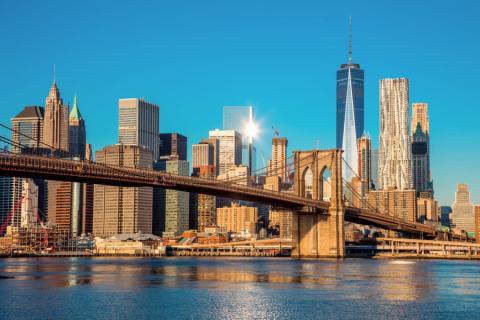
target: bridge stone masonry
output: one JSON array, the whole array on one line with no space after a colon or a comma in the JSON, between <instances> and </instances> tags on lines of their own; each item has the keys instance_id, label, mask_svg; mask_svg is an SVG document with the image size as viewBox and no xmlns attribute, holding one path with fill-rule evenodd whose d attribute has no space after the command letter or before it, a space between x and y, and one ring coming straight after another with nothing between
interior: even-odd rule
<instances>
[{"instance_id":1,"label":"bridge stone masonry","mask_svg":"<svg viewBox=\"0 0 480 320\"><path fill-rule=\"evenodd\" d=\"M328 169L331 173L330 182L331 187L329 208L323 210L306 206L293 214L292 238L292 257L301 258L319 258L323 257L336 258L345 258L345 234L344 230L345 210L343 202L342 177L342 150L332 150L294 151L294 190L297 195L318 200L323 200L324 190L323 176Z\"/></svg>"},{"instance_id":2,"label":"bridge stone masonry","mask_svg":"<svg viewBox=\"0 0 480 320\"><path fill-rule=\"evenodd\" d=\"M409 233L417 236L421 235L433 237L437 232L435 228L427 225L402 220L371 209L353 207L345 204L342 177L342 150L327 150L294 151L294 188L295 194L291 194L243 185L236 184L228 181L181 176L151 169L108 166L87 161L79 161L36 155L0 153L0 175L7 176L78 182L119 186L158 187L269 204L275 207L286 209L293 212L292 241L292 256L299 258L318 258L322 257L339 258L345 257L345 246L344 221L376 226L381 228ZM326 171L330 171L330 199L324 200L323 177Z\"/></svg>"}]
</instances>

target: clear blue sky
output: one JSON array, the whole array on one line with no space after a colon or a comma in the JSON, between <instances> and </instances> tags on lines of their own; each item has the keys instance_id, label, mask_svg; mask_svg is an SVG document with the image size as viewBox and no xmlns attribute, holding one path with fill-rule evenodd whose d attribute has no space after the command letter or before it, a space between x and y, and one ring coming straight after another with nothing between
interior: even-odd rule
<instances>
[{"instance_id":1,"label":"clear blue sky","mask_svg":"<svg viewBox=\"0 0 480 320\"><path fill-rule=\"evenodd\" d=\"M317 138L322 149L335 146L335 71L347 58L348 16L353 16L353 57L365 70L366 129L371 133L374 145L378 145L378 81L385 77L409 77L411 102L422 101L430 104L432 170L437 197L442 205L452 203L456 183L463 182L470 184L473 201L480 203L480 169L479 88L480 26L478 1L338 1L286 1L275 0L211 1L17 1L1 0L0 5L0 85L2 96L0 103L0 121L7 122L26 105L43 105L52 82L53 64L57 65L57 81L64 101L69 102L78 94L80 109L87 123L88 140L96 150L117 141L117 104L120 97L142 97L161 106L161 131L185 133L191 144L208 135L208 131L222 126L222 106L253 104L262 130L258 148L269 158L272 126L279 128L281 134L288 137L290 150L314 148Z\"/></svg>"}]
</instances>

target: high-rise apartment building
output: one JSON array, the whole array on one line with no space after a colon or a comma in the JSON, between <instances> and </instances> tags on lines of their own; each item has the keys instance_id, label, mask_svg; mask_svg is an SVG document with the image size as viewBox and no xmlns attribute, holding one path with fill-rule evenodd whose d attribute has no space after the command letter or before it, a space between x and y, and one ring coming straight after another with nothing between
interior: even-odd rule
<instances>
[{"instance_id":1,"label":"high-rise apartment building","mask_svg":"<svg viewBox=\"0 0 480 320\"><path fill-rule=\"evenodd\" d=\"M246 206L240 206L236 203L232 203L231 207L217 208L217 222L218 226L225 228L229 232L240 233L246 231L252 234L256 234L256 225L258 218L258 208L254 207Z\"/></svg>"},{"instance_id":2,"label":"high-rise apartment building","mask_svg":"<svg viewBox=\"0 0 480 320\"><path fill-rule=\"evenodd\" d=\"M414 189L406 190L398 190L390 189L388 190L373 190L368 193L367 200L369 206L374 208L379 212L381 212L385 215L391 216L413 222L417 222L417 202L416 193Z\"/></svg>"},{"instance_id":3,"label":"high-rise apartment building","mask_svg":"<svg viewBox=\"0 0 480 320\"><path fill-rule=\"evenodd\" d=\"M184 231L189 229L189 194L188 192L172 190L169 189L165 191L165 232L170 235L179 235ZM188 161L175 159L166 161L166 172L179 175L188 176L189 172L189 165Z\"/></svg>"},{"instance_id":4,"label":"high-rise apartment building","mask_svg":"<svg viewBox=\"0 0 480 320\"><path fill-rule=\"evenodd\" d=\"M418 193L425 192L430 192L433 196L433 183L431 179L430 164L430 142L429 127L428 104L424 103L412 103L412 110L411 133L412 139L412 171L414 187Z\"/></svg>"},{"instance_id":5,"label":"high-rise apartment building","mask_svg":"<svg viewBox=\"0 0 480 320\"><path fill-rule=\"evenodd\" d=\"M193 169L202 167L207 166L214 166L214 145L208 143L204 143L200 142L200 143L192 145L192 167Z\"/></svg>"},{"instance_id":6,"label":"high-rise apartment building","mask_svg":"<svg viewBox=\"0 0 480 320\"><path fill-rule=\"evenodd\" d=\"M196 227L200 232L204 232L206 227L212 226L216 224L216 197L214 196L202 194L196 194L195 203L196 207L194 211L195 213L194 219ZM201 166L194 168L194 172L193 175L199 177L209 179L215 178L215 167L212 165L205 166Z\"/></svg>"},{"instance_id":7,"label":"high-rise apartment building","mask_svg":"<svg viewBox=\"0 0 480 320\"><path fill-rule=\"evenodd\" d=\"M109 236L117 234L132 233L140 232L149 234L152 233L152 188L148 187L121 187L101 185L94 185L94 194L93 233L97 236ZM121 144L108 146L96 152L96 163L131 168L152 168L153 153L150 149L143 147L132 145L124 145Z\"/></svg>"},{"instance_id":8,"label":"high-rise apartment building","mask_svg":"<svg viewBox=\"0 0 480 320\"><path fill-rule=\"evenodd\" d=\"M216 138L219 142L218 174L225 174L230 168L242 164L242 138L241 134L234 130L217 130L209 131L209 138Z\"/></svg>"},{"instance_id":9,"label":"high-rise apartment building","mask_svg":"<svg viewBox=\"0 0 480 320\"><path fill-rule=\"evenodd\" d=\"M70 156L77 157L82 160L85 159L86 145L86 132L85 123L83 118L78 107L77 96L75 96L72 108L69 115L69 150Z\"/></svg>"},{"instance_id":10,"label":"high-rise apartment building","mask_svg":"<svg viewBox=\"0 0 480 320\"><path fill-rule=\"evenodd\" d=\"M119 99L119 143L126 145L132 145L145 147L153 152L153 161L157 161L160 155L159 118L160 110L159 106L141 99L135 98L127 98L125 99Z\"/></svg>"},{"instance_id":11,"label":"high-rise apartment building","mask_svg":"<svg viewBox=\"0 0 480 320\"><path fill-rule=\"evenodd\" d=\"M165 158L172 158L172 157L185 161L187 160L187 137L184 136L178 133L161 133L160 136L160 157Z\"/></svg>"},{"instance_id":12,"label":"high-rise apartment building","mask_svg":"<svg viewBox=\"0 0 480 320\"><path fill-rule=\"evenodd\" d=\"M467 184L458 184L454 202L452 206L451 223L451 227L459 230L463 230L471 233L475 232L475 208L474 204L470 200L470 194L469 189Z\"/></svg>"},{"instance_id":13,"label":"high-rise apartment building","mask_svg":"<svg viewBox=\"0 0 480 320\"><path fill-rule=\"evenodd\" d=\"M255 127L254 120L254 111L252 106L224 106L223 111L223 130L234 130L240 134L242 139L241 146L241 163L249 168L250 172L254 172L256 169L256 148L254 144L254 135L253 137Z\"/></svg>"},{"instance_id":14,"label":"high-rise apartment building","mask_svg":"<svg viewBox=\"0 0 480 320\"><path fill-rule=\"evenodd\" d=\"M365 133L359 138L357 142L358 156L358 175L360 179L361 183L361 195L365 197L371 187L372 175L371 177L372 167L372 157L371 140L369 136Z\"/></svg>"},{"instance_id":15,"label":"high-rise apartment building","mask_svg":"<svg viewBox=\"0 0 480 320\"><path fill-rule=\"evenodd\" d=\"M384 79L380 80L380 134L379 157L379 188L385 190L391 188L399 190L405 190L413 188L411 165L411 153L410 138L408 130L409 126L409 83L407 78L398 78L396 79Z\"/></svg>"},{"instance_id":16,"label":"high-rise apartment building","mask_svg":"<svg viewBox=\"0 0 480 320\"><path fill-rule=\"evenodd\" d=\"M44 108L37 106L26 106L21 112L11 119L12 129L12 140L15 144L12 148L12 152L17 153L26 153L35 152L42 147L44 114ZM22 192L25 179L15 177L9 179L11 182L10 196L12 205L22 200ZM38 187L38 210L41 217L45 218L46 204L46 185L44 180L36 179L30 183L35 183ZM20 214L20 210L18 210L12 218L11 223L14 226L20 226L21 221Z\"/></svg>"},{"instance_id":17,"label":"high-rise apartment building","mask_svg":"<svg viewBox=\"0 0 480 320\"><path fill-rule=\"evenodd\" d=\"M59 90L55 81L54 81L46 101L44 116L43 133L42 138L43 146L57 150L61 150L67 152L69 151L69 106L64 104L61 98Z\"/></svg>"},{"instance_id":18,"label":"high-rise apartment building","mask_svg":"<svg viewBox=\"0 0 480 320\"><path fill-rule=\"evenodd\" d=\"M360 138L364 130L364 70L361 69L359 64L353 63L352 54L351 29L350 23L350 30L348 60L347 64L342 64L336 75L336 146L344 151L343 158L345 162L343 165L343 176L348 182L356 175L351 169L355 170L358 166L358 162L357 139Z\"/></svg>"},{"instance_id":19,"label":"high-rise apartment building","mask_svg":"<svg viewBox=\"0 0 480 320\"><path fill-rule=\"evenodd\" d=\"M269 176L276 176L280 178L282 182L287 182L287 152L288 142L287 138L275 136L272 140L272 158L269 163Z\"/></svg>"}]
</instances>

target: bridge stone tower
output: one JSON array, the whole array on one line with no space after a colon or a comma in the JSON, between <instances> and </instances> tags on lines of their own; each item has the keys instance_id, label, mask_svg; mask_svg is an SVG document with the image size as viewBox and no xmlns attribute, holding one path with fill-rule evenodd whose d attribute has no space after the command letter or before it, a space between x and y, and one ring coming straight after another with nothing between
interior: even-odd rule
<instances>
[{"instance_id":1,"label":"bridge stone tower","mask_svg":"<svg viewBox=\"0 0 480 320\"><path fill-rule=\"evenodd\" d=\"M318 258L322 257L337 258L345 258L344 208L342 182L342 150L334 149L328 150L294 151L294 167L295 171L294 182L294 189L297 195L314 199L324 202L324 194L329 194L324 189L324 185L331 187L330 200L327 210L320 210L306 207L294 213L293 217L292 232L293 244L292 257L301 258ZM323 176L328 169L331 175L329 183L324 183Z\"/></svg>"}]
</instances>

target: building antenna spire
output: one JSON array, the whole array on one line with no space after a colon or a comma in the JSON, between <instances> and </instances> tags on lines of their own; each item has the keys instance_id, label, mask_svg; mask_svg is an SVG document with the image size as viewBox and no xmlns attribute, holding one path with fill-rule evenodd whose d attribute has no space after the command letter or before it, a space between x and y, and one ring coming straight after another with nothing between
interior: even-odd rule
<instances>
[{"instance_id":1,"label":"building antenna spire","mask_svg":"<svg viewBox=\"0 0 480 320\"><path fill-rule=\"evenodd\" d=\"M53 83L56 83L56 64L54 64L53 67Z\"/></svg>"},{"instance_id":2,"label":"building antenna spire","mask_svg":"<svg viewBox=\"0 0 480 320\"><path fill-rule=\"evenodd\" d=\"M348 62L349 64L352 63L352 18L350 15L349 20L349 32L348 49Z\"/></svg>"}]
</instances>

